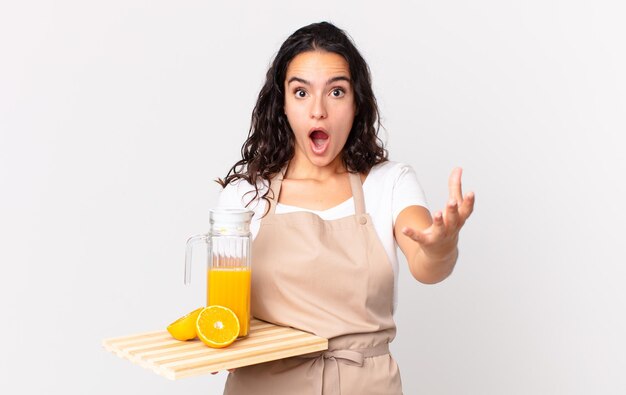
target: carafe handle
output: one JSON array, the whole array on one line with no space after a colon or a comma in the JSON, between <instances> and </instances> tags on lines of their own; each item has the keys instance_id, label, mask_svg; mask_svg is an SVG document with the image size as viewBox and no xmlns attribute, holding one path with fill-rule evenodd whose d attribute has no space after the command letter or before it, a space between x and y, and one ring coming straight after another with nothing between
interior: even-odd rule
<instances>
[{"instance_id":1,"label":"carafe handle","mask_svg":"<svg viewBox=\"0 0 626 395\"><path fill-rule=\"evenodd\" d=\"M200 235L195 235L189 238L186 243L185 267L185 271L184 284L187 285L191 283L191 267L193 246L199 242L205 242L210 247L211 239L208 234L198 234Z\"/></svg>"}]
</instances>

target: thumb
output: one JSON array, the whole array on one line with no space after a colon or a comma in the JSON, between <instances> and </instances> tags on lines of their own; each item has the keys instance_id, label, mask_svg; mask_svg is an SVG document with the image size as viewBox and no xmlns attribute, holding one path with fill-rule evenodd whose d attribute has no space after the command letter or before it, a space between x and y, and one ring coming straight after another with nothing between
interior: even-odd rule
<instances>
[{"instance_id":1,"label":"thumb","mask_svg":"<svg viewBox=\"0 0 626 395\"><path fill-rule=\"evenodd\" d=\"M422 234L409 227L405 227L402 229L402 233L413 240L414 241L421 244L422 243L424 239Z\"/></svg>"}]
</instances>

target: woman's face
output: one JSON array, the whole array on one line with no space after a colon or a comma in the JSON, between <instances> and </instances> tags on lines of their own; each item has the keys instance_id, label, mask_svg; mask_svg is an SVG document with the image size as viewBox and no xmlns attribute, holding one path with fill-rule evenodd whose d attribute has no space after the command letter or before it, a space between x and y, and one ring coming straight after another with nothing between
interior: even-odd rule
<instances>
[{"instance_id":1,"label":"woman's face","mask_svg":"<svg viewBox=\"0 0 626 395\"><path fill-rule=\"evenodd\" d=\"M342 151L351 129L355 115L355 103L348 63L341 55L323 51L310 51L301 53L292 59L287 69L285 81L285 113L295 136L295 160L299 161L305 158L315 166L327 166L336 159L340 160L339 155Z\"/></svg>"}]
</instances>

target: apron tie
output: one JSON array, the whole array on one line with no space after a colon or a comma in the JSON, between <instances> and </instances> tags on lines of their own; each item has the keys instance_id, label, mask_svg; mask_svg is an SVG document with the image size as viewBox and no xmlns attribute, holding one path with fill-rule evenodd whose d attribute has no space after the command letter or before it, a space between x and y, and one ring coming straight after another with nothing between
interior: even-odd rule
<instances>
[{"instance_id":1,"label":"apron tie","mask_svg":"<svg viewBox=\"0 0 626 395\"><path fill-rule=\"evenodd\" d=\"M316 353L297 357L300 358L315 358L322 362L322 384L320 390L320 394L327 395L341 395L340 379L339 366L339 362L349 365L362 367L365 358L389 354L389 343L383 343L376 346L359 349L341 349ZM325 360L332 361L333 367L328 367ZM328 394L323 393L324 388L329 390Z\"/></svg>"}]
</instances>

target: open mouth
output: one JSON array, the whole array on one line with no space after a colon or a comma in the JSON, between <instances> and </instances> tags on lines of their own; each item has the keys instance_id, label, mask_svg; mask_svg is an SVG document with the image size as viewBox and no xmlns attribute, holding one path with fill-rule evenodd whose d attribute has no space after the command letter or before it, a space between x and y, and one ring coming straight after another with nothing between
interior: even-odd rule
<instances>
[{"instance_id":1,"label":"open mouth","mask_svg":"<svg viewBox=\"0 0 626 395\"><path fill-rule=\"evenodd\" d=\"M328 146L330 136L326 132L326 131L322 129L315 128L310 131L309 137L311 140L311 148L313 152L319 155L323 154L326 150Z\"/></svg>"}]
</instances>

